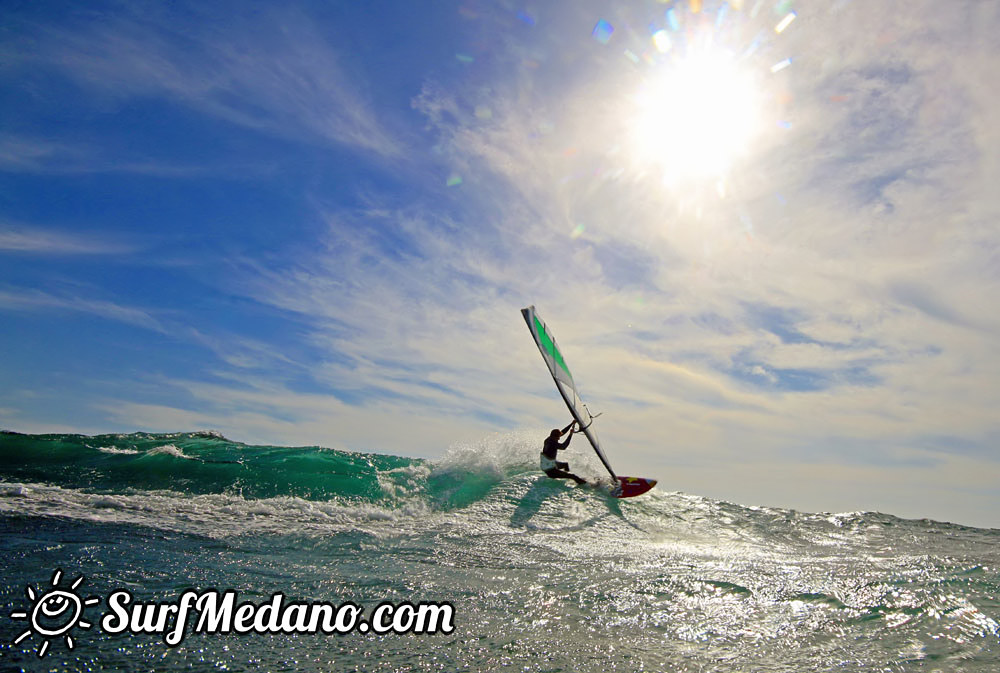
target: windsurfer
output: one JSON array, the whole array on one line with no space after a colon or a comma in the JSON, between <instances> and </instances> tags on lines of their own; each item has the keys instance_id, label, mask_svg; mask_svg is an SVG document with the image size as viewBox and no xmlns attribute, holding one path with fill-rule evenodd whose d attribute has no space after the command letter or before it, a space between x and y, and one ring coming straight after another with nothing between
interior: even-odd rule
<instances>
[{"instance_id":1,"label":"windsurfer","mask_svg":"<svg viewBox=\"0 0 1000 673\"><path fill-rule=\"evenodd\" d=\"M561 430L553 429L544 443L540 458L540 467L548 477L556 479L574 479L577 484L585 484L586 480L567 471L569 467L568 462L556 461L557 451L566 449L576 431L577 422L574 421ZM560 443L559 439L568 432L569 436L565 441Z\"/></svg>"}]
</instances>

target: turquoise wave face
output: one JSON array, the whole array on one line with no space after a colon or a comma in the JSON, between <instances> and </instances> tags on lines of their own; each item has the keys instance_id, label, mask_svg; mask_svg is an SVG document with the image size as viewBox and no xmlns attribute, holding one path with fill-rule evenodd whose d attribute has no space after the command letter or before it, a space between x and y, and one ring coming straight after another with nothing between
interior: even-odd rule
<instances>
[{"instance_id":1,"label":"turquoise wave face","mask_svg":"<svg viewBox=\"0 0 1000 673\"><path fill-rule=\"evenodd\" d=\"M30 435L6 432L0 434L0 481L43 484L101 494L129 494L162 491L193 495L225 494L252 500L292 497L311 501L367 503L391 509L419 503L436 510L467 506L486 497L493 488L507 477L531 469L527 464L484 465L448 465L425 460L374 453L351 452L321 447L285 447L242 444L213 432L112 434L91 436L67 434Z\"/></svg>"},{"instance_id":2,"label":"turquoise wave face","mask_svg":"<svg viewBox=\"0 0 1000 673\"><path fill-rule=\"evenodd\" d=\"M0 436L0 477L8 481L37 482L68 488L85 488L93 492L116 493L158 490L168 490L191 494L229 493L252 499L292 496L310 500L328 500L335 497L377 502L384 500L394 492L393 470L405 475L426 461L385 455L355 453L317 447L252 446L231 441L215 433L190 433L106 435L28 435L5 433Z\"/></svg>"}]
</instances>

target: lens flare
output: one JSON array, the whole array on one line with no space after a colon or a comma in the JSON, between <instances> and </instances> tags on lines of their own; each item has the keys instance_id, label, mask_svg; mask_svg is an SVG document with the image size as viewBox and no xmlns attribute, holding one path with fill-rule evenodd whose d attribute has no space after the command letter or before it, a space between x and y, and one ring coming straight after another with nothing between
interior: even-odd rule
<instances>
[{"instance_id":1,"label":"lens flare","mask_svg":"<svg viewBox=\"0 0 1000 673\"><path fill-rule=\"evenodd\" d=\"M788 13L775 27L775 32L780 33L784 31L795 19L797 15L794 11Z\"/></svg>"},{"instance_id":2,"label":"lens flare","mask_svg":"<svg viewBox=\"0 0 1000 673\"><path fill-rule=\"evenodd\" d=\"M614 31L613 25L602 19L597 22L592 32L592 37L602 44L608 44Z\"/></svg>"}]
</instances>

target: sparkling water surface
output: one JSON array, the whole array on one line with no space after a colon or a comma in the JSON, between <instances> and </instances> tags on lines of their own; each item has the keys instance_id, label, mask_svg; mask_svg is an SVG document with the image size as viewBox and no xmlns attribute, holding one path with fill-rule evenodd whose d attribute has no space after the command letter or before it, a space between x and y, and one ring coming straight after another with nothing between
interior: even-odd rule
<instances>
[{"instance_id":1,"label":"sparkling water surface","mask_svg":"<svg viewBox=\"0 0 1000 673\"><path fill-rule=\"evenodd\" d=\"M213 436L178 434L93 438L4 436L0 510L4 564L0 666L17 670L333 670L410 671L439 670L532 671L1000 671L1000 532L870 513L816 514L743 506L662 490L629 501L541 477L533 469L537 449L529 436L500 436L456 451L436 462L308 448L249 447ZM186 589L236 590L242 600L264 603L277 591L294 600L357 603L370 610L383 601L449 601L455 608L455 629L451 634L231 635L190 633L178 647L168 648L159 635L106 634L96 625L106 603L87 609L94 628L73 630L74 649L53 638L45 657L38 658L39 633L13 645L26 623L6 616L29 606L26 586L47 587L56 567L69 579L84 576L79 594L103 597L125 587L141 602L173 601ZM151 471L165 483L150 489ZM54 478L38 479L39 464Z\"/></svg>"}]
</instances>

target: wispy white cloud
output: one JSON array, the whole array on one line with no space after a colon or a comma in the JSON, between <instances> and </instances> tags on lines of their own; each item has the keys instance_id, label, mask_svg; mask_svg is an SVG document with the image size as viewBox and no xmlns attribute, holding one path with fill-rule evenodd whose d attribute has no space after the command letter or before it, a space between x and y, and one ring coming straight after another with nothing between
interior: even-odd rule
<instances>
[{"instance_id":1,"label":"wispy white cloud","mask_svg":"<svg viewBox=\"0 0 1000 673\"><path fill-rule=\"evenodd\" d=\"M34 227L16 226L0 222L0 252L58 255L115 255L135 252L137 248L117 240L109 240L97 237Z\"/></svg>"},{"instance_id":2,"label":"wispy white cloud","mask_svg":"<svg viewBox=\"0 0 1000 673\"><path fill-rule=\"evenodd\" d=\"M81 142L58 142L30 135L7 134L0 134L0 172L45 175L126 174L162 178L190 179L204 177L227 177L237 173L244 176L264 176L274 173L274 167L263 162L251 163L220 163L205 159L198 163L180 163L163 159L125 156L129 153L111 154L107 147Z\"/></svg>"},{"instance_id":3,"label":"wispy white cloud","mask_svg":"<svg viewBox=\"0 0 1000 673\"><path fill-rule=\"evenodd\" d=\"M111 301L70 296L61 296L35 289L8 287L0 289L0 309L12 311L68 311L89 314L163 333L168 332L160 321L145 310L119 304Z\"/></svg>"},{"instance_id":4,"label":"wispy white cloud","mask_svg":"<svg viewBox=\"0 0 1000 673\"><path fill-rule=\"evenodd\" d=\"M67 17L65 22L41 25L19 18L17 38L7 43L5 68L9 73L25 68L54 68L88 89L113 99L156 96L190 107L224 121L286 138L320 139L391 159L401 155L400 141L389 132L364 94L365 84L352 78L333 45L300 10L262 8L256 12L215 14L210 7L178 9L152 4L123 6L117 11ZM19 162L29 161L54 148L52 143L32 148L16 142L5 153Z\"/></svg>"},{"instance_id":5,"label":"wispy white cloud","mask_svg":"<svg viewBox=\"0 0 1000 673\"><path fill-rule=\"evenodd\" d=\"M58 155L65 156L74 153L73 148L61 143L56 143L43 139L24 137L5 133L0 135L0 169L14 171L37 171L41 165L46 163L54 156Z\"/></svg>"}]
</instances>

